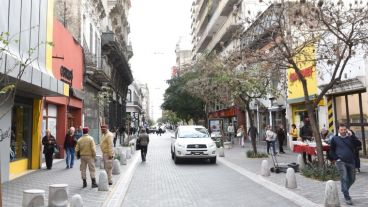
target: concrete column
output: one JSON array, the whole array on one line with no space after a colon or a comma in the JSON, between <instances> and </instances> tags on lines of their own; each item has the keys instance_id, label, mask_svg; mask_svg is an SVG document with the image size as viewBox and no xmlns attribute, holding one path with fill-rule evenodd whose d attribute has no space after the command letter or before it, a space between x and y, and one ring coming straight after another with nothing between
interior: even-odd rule
<instances>
[{"instance_id":1,"label":"concrete column","mask_svg":"<svg viewBox=\"0 0 368 207\"><path fill-rule=\"evenodd\" d=\"M112 173L114 175L119 175L120 173L120 164L119 160L115 159L113 162L113 166Z\"/></svg>"},{"instance_id":2,"label":"concrete column","mask_svg":"<svg viewBox=\"0 0 368 207\"><path fill-rule=\"evenodd\" d=\"M298 154L297 158L297 162L299 165L299 169L300 171L305 168L305 164L303 158L301 154Z\"/></svg>"},{"instance_id":3,"label":"concrete column","mask_svg":"<svg viewBox=\"0 0 368 207\"><path fill-rule=\"evenodd\" d=\"M268 160L263 160L261 166L261 175L264 176L270 176L270 171L269 167Z\"/></svg>"},{"instance_id":4,"label":"concrete column","mask_svg":"<svg viewBox=\"0 0 368 207\"><path fill-rule=\"evenodd\" d=\"M83 207L83 201L82 197L78 194L75 194L71 199L70 203L70 207Z\"/></svg>"},{"instance_id":5,"label":"concrete column","mask_svg":"<svg viewBox=\"0 0 368 207\"><path fill-rule=\"evenodd\" d=\"M219 155L220 157L224 157L225 156L224 153L224 149L225 148L221 147L219 149Z\"/></svg>"},{"instance_id":6,"label":"concrete column","mask_svg":"<svg viewBox=\"0 0 368 207\"><path fill-rule=\"evenodd\" d=\"M296 179L295 172L293 168L288 168L286 174L286 181L285 186L286 188L290 188L292 189L297 188L297 184Z\"/></svg>"},{"instance_id":7,"label":"concrete column","mask_svg":"<svg viewBox=\"0 0 368 207\"><path fill-rule=\"evenodd\" d=\"M49 186L49 194L48 203L49 207L67 207L68 205L68 184L54 184Z\"/></svg>"},{"instance_id":8,"label":"concrete column","mask_svg":"<svg viewBox=\"0 0 368 207\"><path fill-rule=\"evenodd\" d=\"M30 189L28 190L24 190L23 193L22 207L30 207L28 206L37 207L43 207L44 205L45 192L44 190L34 189Z\"/></svg>"},{"instance_id":9,"label":"concrete column","mask_svg":"<svg viewBox=\"0 0 368 207\"><path fill-rule=\"evenodd\" d=\"M98 191L108 191L108 180L106 171L101 171L99 175Z\"/></svg>"},{"instance_id":10,"label":"concrete column","mask_svg":"<svg viewBox=\"0 0 368 207\"><path fill-rule=\"evenodd\" d=\"M340 204L339 199L337 186L335 181L331 180L330 180L326 182L325 195L324 202L324 206L327 207L340 207Z\"/></svg>"}]
</instances>

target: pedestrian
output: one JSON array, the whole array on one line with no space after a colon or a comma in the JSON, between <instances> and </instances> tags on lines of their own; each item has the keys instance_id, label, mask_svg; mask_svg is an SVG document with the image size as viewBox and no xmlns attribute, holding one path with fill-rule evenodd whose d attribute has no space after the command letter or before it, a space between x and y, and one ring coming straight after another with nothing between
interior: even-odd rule
<instances>
[{"instance_id":1,"label":"pedestrian","mask_svg":"<svg viewBox=\"0 0 368 207\"><path fill-rule=\"evenodd\" d=\"M349 194L349 190L355 180L355 147L353 137L348 134L347 130L346 125L340 123L338 131L338 135L334 136L331 141L330 148L330 154L331 162L336 164L339 171L341 184L341 190L344 196L347 205L353 205L352 199Z\"/></svg>"},{"instance_id":2,"label":"pedestrian","mask_svg":"<svg viewBox=\"0 0 368 207\"><path fill-rule=\"evenodd\" d=\"M355 164L356 172L359 173L360 173L360 155L359 151L362 150L362 143L356 136L353 130L349 129L348 128L348 133L350 137L351 135L355 148Z\"/></svg>"},{"instance_id":3,"label":"pedestrian","mask_svg":"<svg viewBox=\"0 0 368 207\"><path fill-rule=\"evenodd\" d=\"M242 125L238 128L237 132L237 136L239 139L239 145L242 147L244 147L244 139L245 135L243 134L245 134L244 125Z\"/></svg>"},{"instance_id":4,"label":"pedestrian","mask_svg":"<svg viewBox=\"0 0 368 207\"><path fill-rule=\"evenodd\" d=\"M113 141L113 134L108 130L108 126L106 125L101 125L101 129L102 133L101 141L100 145L103 156L104 167L106 172L108 176L108 179L109 185L112 185L112 176L113 160L114 156Z\"/></svg>"},{"instance_id":5,"label":"pedestrian","mask_svg":"<svg viewBox=\"0 0 368 207\"><path fill-rule=\"evenodd\" d=\"M229 135L229 140L232 144L234 142L233 139L233 135L235 131L234 132L234 128L233 124L231 124L227 127L228 137Z\"/></svg>"},{"instance_id":6,"label":"pedestrian","mask_svg":"<svg viewBox=\"0 0 368 207\"><path fill-rule=\"evenodd\" d=\"M258 131L256 127L254 126L250 126L250 128L248 130L248 136L249 136L251 140L256 139L257 139L258 135Z\"/></svg>"},{"instance_id":7,"label":"pedestrian","mask_svg":"<svg viewBox=\"0 0 368 207\"><path fill-rule=\"evenodd\" d=\"M89 129L90 128L86 127L84 128L83 129L83 135L78 141L76 147L77 158L82 160L81 161L80 168L82 180L83 180L83 188L87 187L86 177L86 173L87 167L88 166L92 183L92 188L94 188L98 187L95 177L95 167L96 153L96 149L94 139L90 136L88 135Z\"/></svg>"},{"instance_id":8,"label":"pedestrian","mask_svg":"<svg viewBox=\"0 0 368 207\"><path fill-rule=\"evenodd\" d=\"M273 153L274 155L278 154L276 152L275 146L276 138L277 136L275 132L274 133L271 126L267 126L266 129L266 138L267 150L267 154L269 154L270 147L272 147Z\"/></svg>"},{"instance_id":9,"label":"pedestrian","mask_svg":"<svg viewBox=\"0 0 368 207\"><path fill-rule=\"evenodd\" d=\"M53 157L55 150L56 146L56 140L54 136L52 135L50 130L48 129L46 129L46 134L42 139L42 143L44 146L43 152L45 156L46 166L49 171L52 167L53 161Z\"/></svg>"},{"instance_id":10,"label":"pedestrian","mask_svg":"<svg viewBox=\"0 0 368 207\"><path fill-rule=\"evenodd\" d=\"M300 137L301 137L303 142L308 141L306 140L311 141L313 137L313 134L310 122L309 117L305 117L304 121L304 125L303 126L300 130ZM303 159L305 164L307 164L307 153L305 152L303 152ZM312 162L312 158L310 154L308 154L308 160L311 164Z\"/></svg>"},{"instance_id":11,"label":"pedestrian","mask_svg":"<svg viewBox=\"0 0 368 207\"><path fill-rule=\"evenodd\" d=\"M141 156L142 162L145 162L146 160L147 150L149 142L149 135L147 134L145 129L143 128L142 127L141 132L138 138L137 143L139 145L141 152Z\"/></svg>"},{"instance_id":12,"label":"pedestrian","mask_svg":"<svg viewBox=\"0 0 368 207\"><path fill-rule=\"evenodd\" d=\"M294 124L291 125L290 136L292 137L292 141L297 141L298 137L298 133L296 127L296 125Z\"/></svg>"},{"instance_id":13,"label":"pedestrian","mask_svg":"<svg viewBox=\"0 0 368 207\"><path fill-rule=\"evenodd\" d=\"M74 127L70 127L65 137L64 144L64 148L66 152L66 169L73 168L74 162L75 152L75 148L77 140L75 137L75 129Z\"/></svg>"},{"instance_id":14,"label":"pedestrian","mask_svg":"<svg viewBox=\"0 0 368 207\"><path fill-rule=\"evenodd\" d=\"M279 127L276 132L277 136L277 139L279 143L279 153L284 154L285 152L284 153L283 147L284 141L286 137L286 133L284 128L282 124L280 124Z\"/></svg>"},{"instance_id":15,"label":"pedestrian","mask_svg":"<svg viewBox=\"0 0 368 207\"><path fill-rule=\"evenodd\" d=\"M334 136L333 133L330 132L326 129L328 128L323 127L325 128L322 128L321 132L321 136L322 140L328 144L330 144L332 137Z\"/></svg>"},{"instance_id":16,"label":"pedestrian","mask_svg":"<svg viewBox=\"0 0 368 207\"><path fill-rule=\"evenodd\" d=\"M76 130L75 135L76 140L79 140L80 136L81 138L83 134L83 132L82 128L83 130L82 126L78 126L80 127Z\"/></svg>"},{"instance_id":17,"label":"pedestrian","mask_svg":"<svg viewBox=\"0 0 368 207\"><path fill-rule=\"evenodd\" d=\"M115 148L116 146L116 145L118 134L118 129L116 126L114 129L114 134L113 135L114 137L113 142Z\"/></svg>"}]
</instances>

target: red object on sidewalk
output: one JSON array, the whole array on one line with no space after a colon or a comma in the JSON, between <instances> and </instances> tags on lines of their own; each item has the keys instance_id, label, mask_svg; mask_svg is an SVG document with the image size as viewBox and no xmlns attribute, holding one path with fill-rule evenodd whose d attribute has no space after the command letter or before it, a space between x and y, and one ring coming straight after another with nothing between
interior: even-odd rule
<instances>
[{"instance_id":1,"label":"red object on sidewalk","mask_svg":"<svg viewBox=\"0 0 368 207\"><path fill-rule=\"evenodd\" d=\"M301 145L295 144L293 150L293 152L300 153L304 153L304 152L310 155L315 155L317 154L316 149L317 148L312 146L306 145ZM323 151L329 151L329 145L323 145Z\"/></svg>"}]
</instances>

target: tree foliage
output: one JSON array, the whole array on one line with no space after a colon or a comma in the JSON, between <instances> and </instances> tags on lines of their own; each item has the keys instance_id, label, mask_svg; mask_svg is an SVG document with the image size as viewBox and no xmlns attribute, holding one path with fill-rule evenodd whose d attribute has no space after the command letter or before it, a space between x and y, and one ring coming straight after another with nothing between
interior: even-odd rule
<instances>
[{"instance_id":1,"label":"tree foliage","mask_svg":"<svg viewBox=\"0 0 368 207\"><path fill-rule=\"evenodd\" d=\"M185 90L185 85L192 77L193 79L195 74L188 73L179 77L175 77L168 81L169 86L166 90L164 96L164 102L161 106L162 109L171 111L175 113L179 119L181 119L187 122L192 119L193 119L196 124L200 119L205 119L204 102L200 99L192 95Z\"/></svg>"}]
</instances>

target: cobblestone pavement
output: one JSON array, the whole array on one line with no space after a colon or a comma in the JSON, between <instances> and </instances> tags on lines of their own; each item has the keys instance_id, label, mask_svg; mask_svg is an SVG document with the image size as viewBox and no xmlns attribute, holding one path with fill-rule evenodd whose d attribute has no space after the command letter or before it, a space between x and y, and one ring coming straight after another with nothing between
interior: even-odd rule
<instances>
[{"instance_id":1,"label":"cobblestone pavement","mask_svg":"<svg viewBox=\"0 0 368 207\"><path fill-rule=\"evenodd\" d=\"M307 178L297 173L296 176L298 185L297 189L290 190L316 203L323 204L324 198L325 186L326 182L323 182ZM254 159L247 158L245 153L251 146L247 142L245 148L241 148L239 145L235 145L232 149L225 149L225 159L247 170L260 175L261 163L264 158ZM356 180L351 188L350 192L355 206L368 206L368 163L366 159L362 159L361 170L362 172L356 175ZM276 156L277 160L281 163L286 163L297 162L297 153L294 153L289 150L285 150L286 154L280 154ZM285 186L285 173L276 174L272 173L270 177L266 178L271 181L282 186ZM337 183L339 190L340 202L342 206L345 206L345 202L342 194L340 190L340 182ZM260 152L266 152L264 144L260 144L258 148ZM273 166L271 156L268 160L270 167Z\"/></svg>"},{"instance_id":2,"label":"cobblestone pavement","mask_svg":"<svg viewBox=\"0 0 368 207\"><path fill-rule=\"evenodd\" d=\"M220 163L214 165L207 162L199 161L188 161L181 164L175 165L170 156L170 134L168 133L161 136L150 135L151 141L148 149L147 162L139 164L127 193L123 202L123 207L143 207L148 206L152 207L195 206L257 206L296 206L295 204L284 198L266 189L233 170Z\"/></svg>"},{"instance_id":3,"label":"cobblestone pavement","mask_svg":"<svg viewBox=\"0 0 368 207\"><path fill-rule=\"evenodd\" d=\"M52 170L41 169L3 184L3 207L17 207L22 206L23 191L27 189L41 189L46 191L45 200L46 207L48 202L48 186L52 184L68 184L69 199L76 194L80 194L82 197L84 202L84 206L91 207L102 206L110 194L120 176L123 176L132 161L128 159L128 165L121 165L121 175L113 175L113 182L114 184L109 191L98 191L97 188L91 189L91 179L89 179L89 171L87 170L87 178L88 187L84 189L82 187L82 182L79 168L80 162L79 160L75 160L74 168L70 169L66 169L65 160L54 164ZM102 170L96 167L96 175L97 183L99 174Z\"/></svg>"}]
</instances>

